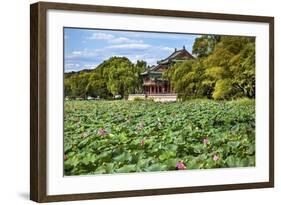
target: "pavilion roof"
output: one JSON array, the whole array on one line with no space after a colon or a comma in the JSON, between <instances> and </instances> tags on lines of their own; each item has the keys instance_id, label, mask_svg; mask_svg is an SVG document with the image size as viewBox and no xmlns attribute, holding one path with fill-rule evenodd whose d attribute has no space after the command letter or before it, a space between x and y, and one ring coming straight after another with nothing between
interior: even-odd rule
<instances>
[{"instance_id":1,"label":"pavilion roof","mask_svg":"<svg viewBox=\"0 0 281 205\"><path fill-rule=\"evenodd\" d=\"M189 59L189 58L192 59L194 58L185 48L183 45L183 49L179 50L175 49L175 50L171 55L164 59L157 62L159 64L167 64L174 60L181 60L177 58L182 58L182 56L183 56Z\"/></svg>"},{"instance_id":2,"label":"pavilion roof","mask_svg":"<svg viewBox=\"0 0 281 205\"><path fill-rule=\"evenodd\" d=\"M185 46L182 46L184 47L180 50L175 49L175 50L171 55L164 59L159 61L157 61L157 65L155 66L153 66L148 70L140 74L143 75L152 75L157 76L162 74L163 72L164 71L160 71L163 66L165 67L166 65L172 62L184 61L189 59L193 59L194 58L185 48Z\"/></svg>"}]
</instances>

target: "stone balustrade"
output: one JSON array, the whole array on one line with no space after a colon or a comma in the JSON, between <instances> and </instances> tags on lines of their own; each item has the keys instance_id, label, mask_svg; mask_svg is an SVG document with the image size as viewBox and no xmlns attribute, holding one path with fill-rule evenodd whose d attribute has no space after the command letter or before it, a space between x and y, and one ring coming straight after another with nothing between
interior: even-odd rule
<instances>
[{"instance_id":1,"label":"stone balustrade","mask_svg":"<svg viewBox=\"0 0 281 205\"><path fill-rule=\"evenodd\" d=\"M137 98L140 99L152 99L156 102L173 102L177 100L177 94L173 93L169 94L131 94L128 96L128 100L133 100Z\"/></svg>"}]
</instances>

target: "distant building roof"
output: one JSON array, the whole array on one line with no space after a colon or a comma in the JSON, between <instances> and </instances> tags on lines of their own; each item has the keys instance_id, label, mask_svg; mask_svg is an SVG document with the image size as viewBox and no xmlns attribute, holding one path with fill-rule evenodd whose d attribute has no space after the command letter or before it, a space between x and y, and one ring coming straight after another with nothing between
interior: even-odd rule
<instances>
[{"instance_id":1,"label":"distant building roof","mask_svg":"<svg viewBox=\"0 0 281 205\"><path fill-rule=\"evenodd\" d=\"M185 46L182 46L184 47L180 50L177 50L175 47L175 50L171 55L164 59L159 61L157 61L157 65L155 66L153 66L148 70L140 74L143 75L155 75L153 76L161 75L163 71L163 66L165 70L166 69L168 64L169 64L172 62L176 62L183 61L195 58L185 49Z\"/></svg>"},{"instance_id":2,"label":"distant building roof","mask_svg":"<svg viewBox=\"0 0 281 205\"><path fill-rule=\"evenodd\" d=\"M174 60L178 60L185 59L183 60L191 59L195 58L185 49L185 46L183 46L183 49L179 50L175 49L175 50L171 55L164 59L156 62L159 64L167 64Z\"/></svg>"}]
</instances>

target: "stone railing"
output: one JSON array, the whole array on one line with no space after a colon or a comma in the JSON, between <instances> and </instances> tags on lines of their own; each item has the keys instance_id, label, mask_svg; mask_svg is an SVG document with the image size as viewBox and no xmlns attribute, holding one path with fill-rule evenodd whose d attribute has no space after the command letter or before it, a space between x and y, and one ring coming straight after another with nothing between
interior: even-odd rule
<instances>
[{"instance_id":1,"label":"stone railing","mask_svg":"<svg viewBox=\"0 0 281 205\"><path fill-rule=\"evenodd\" d=\"M169 94L171 93L166 93L168 94L130 94L128 98L128 100L134 100L135 98L144 99L152 99L157 102L173 102L177 100L177 94L175 93Z\"/></svg>"},{"instance_id":2,"label":"stone railing","mask_svg":"<svg viewBox=\"0 0 281 205\"><path fill-rule=\"evenodd\" d=\"M129 100L134 100L135 98L146 99L146 95L144 94L129 94L128 99Z\"/></svg>"}]
</instances>

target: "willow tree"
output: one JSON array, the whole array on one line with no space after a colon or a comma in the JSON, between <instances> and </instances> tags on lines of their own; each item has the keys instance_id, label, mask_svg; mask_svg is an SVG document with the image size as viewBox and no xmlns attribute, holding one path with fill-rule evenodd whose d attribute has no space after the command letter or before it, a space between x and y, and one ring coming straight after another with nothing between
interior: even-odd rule
<instances>
[{"instance_id":1,"label":"willow tree","mask_svg":"<svg viewBox=\"0 0 281 205\"><path fill-rule=\"evenodd\" d=\"M227 99L239 97L247 97L251 98L255 97L255 39L250 37L222 36L219 43L214 47L214 51L206 58L204 60L204 65L206 69L205 75L206 77L205 81L213 85L214 89L212 96L215 99Z\"/></svg>"},{"instance_id":2,"label":"willow tree","mask_svg":"<svg viewBox=\"0 0 281 205\"><path fill-rule=\"evenodd\" d=\"M104 74L103 76L106 80L107 88L112 95L120 95L123 97L127 97L129 94L134 92L137 86L136 82L138 82L138 76L134 65L128 58L124 57L113 57L106 61L106 69L104 70Z\"/></svg>"},{"instance_id":3,"label":"willow tree","mask_svg":"<svg viewBox=\"0 0 281 205\"><path fill-rule=\"evenodd\" d=\"M176 63L164 73L164 78L170 81L174 89L178 93L178 97L184 100L192 98L212 98L216 100L232 99L233 98L244 97L255 98L255 39L250 37L224 36L219 37L215 36L201 36L194 41L193 52L198 57L195 59Z\"/></svg>"}]
</instances>

